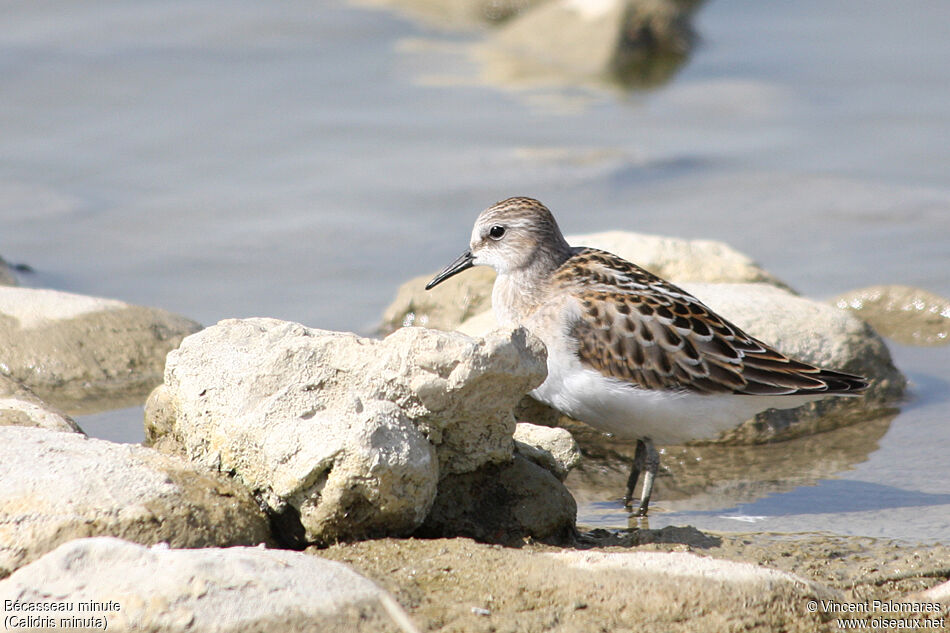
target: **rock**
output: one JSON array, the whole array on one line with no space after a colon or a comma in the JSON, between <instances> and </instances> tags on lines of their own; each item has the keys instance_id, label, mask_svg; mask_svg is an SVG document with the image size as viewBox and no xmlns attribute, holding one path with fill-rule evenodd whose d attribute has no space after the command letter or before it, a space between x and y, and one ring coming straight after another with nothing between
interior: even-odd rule
<instances>
[{"instance_id":1,"label":"rock","mask_svg":"<svg viewBox=\"0 0 950 633\"><path fill-rule=\"evenodd\" d=\"M543 381L546 370L542 343L521 330L492 333L483 340L420 328L404 328L382 341L360 338L353 334L323 331L272 319L227 320L185 339L168 357L164 384L146 406L147 436L159 449L181 453L207 468L231 474L262 500L271 513L285 518L284 538L297 527L295 542L331 543L337 540L410 533L421 524L433 502L440 476L473 471L488 463L505 463L512 457L514 421L511 411L522 395Z\"/></svg>"},{"instance_id":2,"label":"rock","mask_svg":"<svg viewBox=\"0 0 950 633\"><path fill-rule=\"evenodd\" d=\"M946 607L950 602L950 581L946 581L918 594L916 598L940 603Z\"/></svg>"},{"instance_id":3,"label":"rock","mask_svg":"<svg viewBox=\"0 0 950 633\"><path fill-rule=\"evenodd\" d=\"M91 439L77 433L65 433L36 428L0 427L0 558L0 578L71 539L99 535L117 536L145 544L167 542L176 547L203 547L215 545L254 544L269 540L268 524L249 494L231 483L197 471L187 463L143 447Z\"/></svg>"},{"instance_id":4,"label":"rock","mask_svg":"<svg viewBox=\"0 0 950 633\"><path fill-rule=\"evenodd\" d=\"M793 409L765 411L736 429L723 435L721 441L733 443L754 443L815 433L880 415L891 404L903 395L907 380L893 364L888 347L872 328L847 312L821 302L797 296L779 288L763 284L687 284L683 288L698 297L712 309L730 320L748 333L768 343L790 357L827 368L849 372L870 378L871 386L861 397L832 397Z\"/></svg>"},{"instance_id":5,"label":"rock","mask_svg":"<svg viewBox=\"0 0 950 633\"><path fill-rule=\"evenodd\" d=\"M515 442L515 449L517 453L549 471L562 482L570 471L578 464L581 458L581 452L571 433L564 429L525 423L518 423L513 437Z\"/></svg>"},{"instance_id":6,"label":"rock","mask_svg":"<svg viewBox=\"0 0 950 633\"><path fill-rule=\"evenodd\" d=\"M65 628L59 618L101 618L110 631L214 633L262 633L274 631L324 632L417 631L403 610L387 592L342 564L297 552L240 547L224 549L183 550L157 546L149 548L117 539L100 537L76 540L63 545L0 582L0 599L27 604L58 604L71 609L38 613L7 611L7 618L51 617L59 628ZM102 610L91 612L77 610L79 601L100 603ZM77 627L83 630L106 626Z\"/></svg>"},{"instance_id":7,"label":"rock","mask_svg":"<svg viewBox=\"0 0 950 633\"><path fill-rule=\"evenodd\" d=\"M492 311L490 308L485 311L467 319L454 328L454 330L473 337L478 337L499 327Z\"/></svg>"},{"instance_id":8,"label":"rock","mask_svg":"<svg viewBox=\"0 0 950 633\"><path fill-rule=\"evenodd\" d=\"M746 255L723 242L702 239L692 240L623 231L609 231L568 237L569 243L605 250L640 266L663 278L678 284L689 282L724 283L763 283L789 289L787 285L762 268Z\"/></svg>"},{"instance_id":9,"label":"rock","mask_svg":"<svg viewBox=\"0 0 950 633\"><path fill-rule=\"evenodd\" d=\"M163 383L153 390L146 401L144 409L144 421L145 445L166 454L176 455L187 458L188 454L176 436L175 431L177 402Z\"/></svg>"},{"instance_id":10,"label":"rock","mask_svg":"<svg viewBox=\"0 0 950 633\"><path fill-rule=\"evenodd\" d=\"M688 240L622 231L566 236L570 244L600 248L632 261L658 275L677 283L693 281L706 282L763 282L786 288L785 284L757 265L748 257L724 243L707 240ZM423 288L435 273L417 277L401 285L396 298L385 310L380 330L388 333L406 325L418 325L438 329L451 330L491 309L491 291L495 275L489 267L477 267L441 283L429 292ZM472 336L474 332L484 333L494 328L494 321L481 316L484 327L464 331Z\"/></svg>"},{"instance_id":11,"label":"rock","mask_svg":"<svg viewBox=\"0 0 950 633\"><path fill-rule=\"evenodd\" d=\"M25 384L45 400L72 412L94 409L97 401L144 395L161 381L165 355L179 343L184 336L201 329L197 323L162 310L129 305L120 301L85 296L50 290L0 286L0 371Z\"/></svg>"},{"instance_id":12,"label":"rock","mask_svg":"<svg viewBox=\"0 0 950 633\"><path fill-rule=\"evenodd\" d=\"M475 472L446 475L439 484L439 493L429 514L417 535L427 537L464 536L491 543L516 544L526 537L564 543L573 532L577 509L573 498L560 481L550 471L516 454L511 462L504 464L487 464Z\"/></svg>"},{"instance_id":13,"label":"rock","mask_svg":"<svg viewBox=\"0 0 950 633\"><path fill-rule=\"evenodd\" d=\"M950 344L950 299L913 287L897 285L882 285L859 289L840 295L830 302L838 308L851 311L875 328L880 334L905 345L934 346Z\"/></svg>"},{"instance_id":14,"label":"rock","mask_svg":"<svg viewBox=\"0 0 950 633\"><path fill-rule=\"evenodd\" d=\"M757 337L793 358L828 368L871 377L871 387L862 397L832 397L793 409L766 411L724 435L718 441L730 443L755 443L819 432L879 415L905 392L906 379L894 365L885 343L870 326L845 311L821 302L805 298L773 285L761 283L737 284L681 282L680 286L751 335ZM529 413L520 413L520 419L540 424L551 423L551 416L544 412L545 406L539 404ZM474 337L488 318L479 314L458 328Z\"/></svg>"},{"instance_id":15,"label":"rock","mask_svg":"<svg viewBox=\"0 0 950 633\"><path fill-rule=\"evenodd\" d=\"M18 426L37 427L61 431L83 433L79 426L69 416L41 400L30 389L18 382L0 373L0 426Z\"/></svg>"},{"instance_id":16,"label":"rock","mask_svg":"<svg viewBox=\"0 0 950 633\"><path fill-rule=\"evenodd\" d=\"M729 596L732 602L738 594L758 592L762 595L784 591L804 597L813 597L830 600L840 597L837 593L820 584L789 573L748 563L723 560L682 552L638 552L622 553L574 550L545 554L545 556L568 568L589 573L593 575L620 572L631 582L637 584L635 580L638 576L644 581L639 586L649 585L649 580L665 582L672 588L678 585L692 593L699 594L709 590Z\"/></svg>"},{"instance_id":17,"label":"rock","mask_svg":"<svg viewBox=\"0 0 950 633\"><path fill-rule=\"evenodd\" d=\"M382 324L379 329L386 335L405 326L418 326L442 330L452 330L468 318L491 309L491 288L495 278L495 272L490 267L477 267L461 275L456 275L427 292L424 287L433 277L435 273L414 278L401 285L394 300L384 312Z\"/></svg>"},{"instance_id":18,"label":"rock","mask_svg":"<svg viewBox=\"0 0 950 633\"><path fill-rule=\"evenodd\" d=\"M511 20L490 36L478 52L485 65L486 78L503 83L546 82L571 83L602 79L613 79L625 84L642 87L661 84L671 77L687 56L695 39L690 17L700 2L685 0L552 0L523 13Z\"/></svg>"}]
</instances>

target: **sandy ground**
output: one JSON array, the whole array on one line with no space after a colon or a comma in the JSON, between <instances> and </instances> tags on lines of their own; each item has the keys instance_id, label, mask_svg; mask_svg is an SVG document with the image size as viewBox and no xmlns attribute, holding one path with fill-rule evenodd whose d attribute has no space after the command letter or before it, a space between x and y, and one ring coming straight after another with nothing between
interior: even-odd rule
<instances>
[{"instance_id":1,"label":"sandy ground","mask_svg":"<svg viewBox=\"0 0 950 633\"><path fill-rule=\"evenodd\" d=\"M689 579L665 588L632 585L620 575L594 577L552 563L547 553L580 548L605 552L678 551L762 565L792 573L835 590L843 602L862 603L876 599L896 600L938 584L950 577L950 548L942 545L916 546L897 542L813 534L786 535L764 534L705 534L689 527L658 530L595 531L582 534L568 549L530 542L517 549L483 544L466 539L389 539L337 545L311 553L348 563L392 592L423 631L490 632L693 631L840 631L833 616L808 612L806 596L760 587L746 594L732 587L723 591L708 591ZM945 618L949 605L942 605Z\"/></svg>"}]
</instances>

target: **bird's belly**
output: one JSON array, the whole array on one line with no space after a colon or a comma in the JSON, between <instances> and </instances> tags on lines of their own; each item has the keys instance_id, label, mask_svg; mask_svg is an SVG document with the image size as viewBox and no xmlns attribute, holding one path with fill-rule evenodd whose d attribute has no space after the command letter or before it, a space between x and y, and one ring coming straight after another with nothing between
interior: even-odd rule
<instances>
[{"instance_id":1,"label":"bird's belly","mask_svg":"<svg viewBox=\"0 0 950 633\"><path fill-rule=\"evenodd\" d=\"M789 408L799 406L817 398L813 396L751 396L731 394L706 395L682 391L664 391L644 389L603 375L596 371L581 365L578 361L555 354L548 358L548 376L544 383L531 393L534 397L568 415L601 430L622 438L649 438L658 444L678 444L693 440L713 438L768 408Z\"/></svg>"}]
</instances>

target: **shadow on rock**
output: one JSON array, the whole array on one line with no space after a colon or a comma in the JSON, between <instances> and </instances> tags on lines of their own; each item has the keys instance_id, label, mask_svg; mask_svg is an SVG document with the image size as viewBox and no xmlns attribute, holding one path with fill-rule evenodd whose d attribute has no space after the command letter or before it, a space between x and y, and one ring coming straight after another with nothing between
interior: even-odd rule
<instances>
[{"instance_id":1,"label":"shadow on rock","mask_svg":"<svg viewBox=\"0 0 950 633\"><path fill-rule=\"evenodd\" d=\"M474 472L448 475L439 482L439 493L427 518L415 535L420 537L465 536L484 542L514 545L522 544L527 530L535 540L563 543L569 541L576 514L576 505L571 495L551 472L518 455L511 462L504 464L489 464Z\"/></svg>"}]
</instances>

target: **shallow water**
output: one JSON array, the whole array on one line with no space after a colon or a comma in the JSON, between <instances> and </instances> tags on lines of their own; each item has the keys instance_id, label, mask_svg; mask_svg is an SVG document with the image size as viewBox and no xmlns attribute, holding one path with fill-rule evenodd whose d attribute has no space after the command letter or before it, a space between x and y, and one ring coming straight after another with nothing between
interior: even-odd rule
<instances>
[{"instance_id":1,"label":"shallow water","mask_svg":"<svg viewBox=\"0 0 950 633\"><path fill-rule=\"evenodd\" d=\"M614 461L601 461L602 476L581 477L573 473L567 482L580 500L578 522L593 527L646 526L655 529L670 525L692 525L704 531L826 532L945 543L950 533L950 487L947 482L947 456L950 452L950 425L946 424L950 397L946 375L946 351L940 356L931 349L891 346L898 366L910 368L911 393L895 417L869 421L824 434L762 446L678 448L666 449L663 461L672 472L670 483L661 474L648 521L630 519L618 499L622 494L628 466Z\"/></svg>"},{"instance_id":2,"label":"shallow water","mask_svg":"<svg viewBox=\"0 0 950 633\"><path fill-rule=\"evenodd\" d=\"M567 234L614 228L727 240L806 295L825 297L870 284L903 283L950 296L950 84L949 4L940 0L915 3L914 10L883 0L843 4L712 1L700 11L696 24L703 43L670 84L644 94L550 87L517 92L480 84L481 69L463 53L480 35L437 31L394 14L331 2L100 2L51 0L7 6L0 32L0 256L35 268L23 283L159 306L209 324L227 317L269 316L369 334L401 280L442 267L463 248L477 210L511 194L535 195L551 205ZM702 528L816 531L950 540L948 405L949 348L894 348L898 364L913 380L912 396L864 463L753 501L690 508L689 499L659 504L650 524L689 522ZM141 409L133 408L78 419L93 434L130 442L141 439ZM626 518L597 503L580 508L582 521L625 526Z\"/></svg>"}]
</instances>

